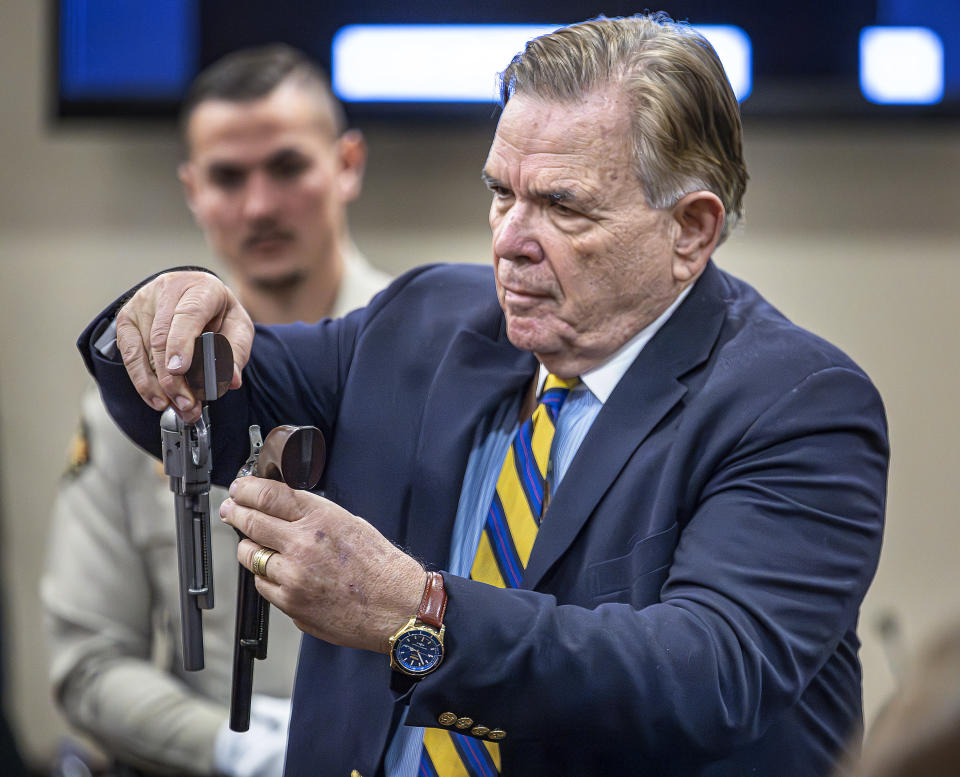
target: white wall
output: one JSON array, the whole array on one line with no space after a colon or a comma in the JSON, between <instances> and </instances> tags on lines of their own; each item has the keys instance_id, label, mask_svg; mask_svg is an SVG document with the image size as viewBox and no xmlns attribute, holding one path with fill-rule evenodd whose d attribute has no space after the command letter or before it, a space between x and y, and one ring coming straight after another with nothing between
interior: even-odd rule
<instances>
[{"instance_id":1,"label":"white wall","mask_svg":"<svg viewBox=\"0 0 960 777\"><path fill-rule=\"evenodd\" d=\"M901 618L910 648L944 619L960 614L954 555L960 538L957 522L960 422L956 388L960 374L954 326L960 272L957 182L960 158L960 126L747 125L747 149L752 178L747 197L748 223L718 253L718 264L750 280L792 318L841 345L871 373L886 401L893 447L886 543L878 575L863 612L867 711L874 711L893 684L873 623L888 608ZM172 129L92 126L50 129L43 119L46 77L44 2L3 0L0 9L0 298L0 491L3 518L0 563L6 607L8 710L30 758L44 763L64 728L50 704L36 588L53 494L76 418L78 394L86 379L72 340L101 306L155 268L206 259L205 249L184 208L173 172L178 152ZM409 127L366 127L372 152L365 196L351 214L356 240L377 265L392 271L435 259L487 261L486 194L477 180L492 127L428 129Z\"/></svg>"}]
</instances>

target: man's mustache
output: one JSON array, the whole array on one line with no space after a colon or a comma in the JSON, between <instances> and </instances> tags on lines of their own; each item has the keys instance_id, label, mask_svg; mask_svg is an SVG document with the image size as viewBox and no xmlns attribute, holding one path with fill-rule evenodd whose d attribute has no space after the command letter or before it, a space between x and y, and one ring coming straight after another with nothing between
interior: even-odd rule
<instances>
[{"instance_id":1,"label":"man's mustache","mask_svg":"<svg viewBox=\"0 0 960 777\"><path fill-rule=\"evenodd\" d=\"M266 225L262 227L255 227L245 238L243 242L243 247L247 249L255 247L258 243L270 241L294 240L294 233L290 231L274 225Z\"/></svg>"}]
</instances>

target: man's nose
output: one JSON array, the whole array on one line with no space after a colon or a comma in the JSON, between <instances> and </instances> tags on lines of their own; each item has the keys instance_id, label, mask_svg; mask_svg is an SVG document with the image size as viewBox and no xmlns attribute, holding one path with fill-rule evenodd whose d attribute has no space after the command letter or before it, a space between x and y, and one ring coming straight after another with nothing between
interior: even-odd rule
<instances>
[{"instance_id":1,"label":"man's nose","mask_svg":"<svg viewBox=\"0 0 960 777\"><path fill-rule=\"evenodd\" d=\"M253 171L249 176L247 181L244 202L244 214L247 219L254 220L275 215L279 201L279 193L275 185L266 174L261 171Z\"/></svg>"},{"instance_id":2,"label":"man's nose","mask_svg":"<svg viewBox=\"0 0 960 777\"><path fill-rule=\"evenodd\" d=\"M491 218L493 233L493 250L499 258L516 261L528 261L539 262L544 258L538 231L536 209L526 203L514 203L505 213L496 215Z\"/></svg>"}]
</instances>

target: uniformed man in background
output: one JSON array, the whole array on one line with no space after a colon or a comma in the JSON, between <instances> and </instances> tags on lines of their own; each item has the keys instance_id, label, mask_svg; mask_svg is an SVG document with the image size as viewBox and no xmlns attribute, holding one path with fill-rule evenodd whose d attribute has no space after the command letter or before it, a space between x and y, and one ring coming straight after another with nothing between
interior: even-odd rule
<instances>
[{"instance_id":1,"label":"uniformed man in background","mask_svg":"<svg viewBox=\"0 0 960 777\"><path fill-rule=\"evenodd\" d=\"M82 431L74 443L71 468L56 499L47 566L42 585L50 652L50 676L57 703L71 724L97 742L123 772L271 777L281 775L299 633L288 618L277 612L272 619L268 660L257 665L250 731L241 735L227 728L234 635L237 539L233 530L216 519L225 491L214 487L210 498L217 607L204 615L205 670L183 672L173 499L161 466L126 439L109 417L92 389L83 399ZM278 45L232 53L201 73L190 89L181 112L186 158L179 170L188 203L210 246L230 270L232 286L256 322L272 324L337 316L366 303L389 279L362 258L349 237L345 208L360 193L367 150L360 132L349 130L324 74L298 51Z\"/></svg>"}]
</instances>

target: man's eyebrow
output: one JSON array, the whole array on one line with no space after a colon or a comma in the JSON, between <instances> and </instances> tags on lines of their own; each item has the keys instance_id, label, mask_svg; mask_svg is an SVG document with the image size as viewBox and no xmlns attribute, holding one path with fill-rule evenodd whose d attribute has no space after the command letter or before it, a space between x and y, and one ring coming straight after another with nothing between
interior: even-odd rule
<instances>
[{"instance_id":1,"label":"man's eyebrow","mask_svg":"<svg viewBox=\"0 0 960 777\"><path fill-rule=\"evenodd\" d=\"M217 158L214 158L206 160L206 166L209 168L240 167L241 165L229 159Z\"/></svg>"},{"instance_id":2,"label":"man's eyebrow","mask_svg":"<svg viewBox=\"0 0 960 777\"><path fill-rule=\"evenodd\" d=\"M233 174L245 172L245 167L241 164L232 161L219 159L215 159L207 163L205 167L208 174Z\"/></svg>"},{"instance_id":3,"label":"man's eyebrow","mask_svg":"<svg viewBox=\"0 0 960 777\"><path fill-rule=\"evenodd\" d=\"M536 199L554 204L577 204L584 207L594 204L595 198L588 192L571 188L559 188L547 190L535 190L530 193ZM485 170L481 171L481 178L486 186L491 189L509 188L498 179Z\"/></svg>"},{"instance_id":4,"label":"man's eyebrow","mask_svg":"<svg viewBox=\"0 0 960 777\"><path fill-rule=\"evenodd\" d=\"M546 200L552 203L560 204L578 201L579 198L575 192L569 189L557 189L559 190L537 191L534 192L534 196L542 200Z\"/></svg>"},{"instance_id":5,"label":"man's eyebrow","mask_svg":"<svg viewBox=\"0 0 960 777\"><path fill-rule=\"evenodd\" d=\"M481 170L481 178L484 184L489 188L497 188L503 186L502 182L493 176L489 174L486 170Z\"/></svg>"},{"instance_id":6,"label":"man's eyebrow","mask_svg":"<svg viewBox=\"0 0 960 777\"><path fill-rule=\"evenodd\" d=\"M295 147L284 147L271 154L267 159L265 164L269 165L294 160L306 159L306 155L299 149Z\"/></svg>"},{"instance_id":7,"label":"man's eyebrow","mask_svg":"<svg viewBox=\"0 0 960 777\"><path fill-rule=\"evenodd\" d=\"M597 207L599 203L596 193L578 187L574 188L560 188L544 190L536 190L531 192L532 196L543 202L553 205L561 205L581 210L587 210Z\"/></svg>"}]
</instances>

